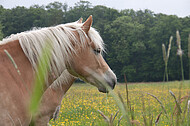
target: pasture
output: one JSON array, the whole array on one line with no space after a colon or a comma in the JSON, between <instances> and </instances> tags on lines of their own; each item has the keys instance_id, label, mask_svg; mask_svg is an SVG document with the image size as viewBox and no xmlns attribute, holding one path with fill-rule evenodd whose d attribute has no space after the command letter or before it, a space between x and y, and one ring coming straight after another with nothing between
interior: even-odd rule
<instances>
[{"instance_id":1,"label":"pasture","mask_svg":"<svg viewBox=\"0 0 190 126\"><path fill-rule=\"evenodd\" d=\"M181 116L177 117L175 113L173 116L175 105L175 101L173 96L169 92L170 89L175 95L178 100L179 94L179 88L180 84L183 84L181 90L181 97L187 96L190 90L190 86L189 81L184 81L183 83L180 81L175 81L171 82L149 83L140 83L128 84L128 88L129 100L131 104L131 112L128 111L128 115L131 120L133 114L134 125L144 125L146 122L146 125L155 125L155 121L158 117L161 112L162 112L159 118L157 125L160 126L166 126L172 123L175 125L178 123L177 118L180 120L184 119L187 125L188 118L187 120L187 97L181 104L181 108L183 112L186 111L185 116L182 112ZM108 94L104 94L99 92L96 87L92 86L88 84L74 84L69 90L64 97L62 103L59 116L55 121L51 120L49 125L56 126L80 126L78 125L85 126L103 126L108 124L98 111L99 109L106 116L109 118L114 116L119 109L113 97ZM114 90L117 95L118 91L121 95L126 106L127 105L126 86L125 84L118 84ZM126 125L126 120L120 116L122 115L120 110L118 114L113 122L114 126L119 125L121 126ZM156 99L146 93L154 94L152 95L156 96L161 102L164 107L169 118L168 119L161 106L161 105Z\"/></svg>"}]
</instances>

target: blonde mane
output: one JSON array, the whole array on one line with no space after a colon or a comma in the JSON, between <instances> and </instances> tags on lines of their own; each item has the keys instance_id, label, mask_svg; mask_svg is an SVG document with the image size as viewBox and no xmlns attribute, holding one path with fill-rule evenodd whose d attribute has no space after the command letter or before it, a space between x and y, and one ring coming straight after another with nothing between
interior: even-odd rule
<instances>
[{"instance_id":1,"label":"blonde mane","mask_svg":"<svg viewBox=\"0 0 190 126\"><path fill-rule=\"evenodd\" d=\"M71 41L75 43L76 44L81 44L83 48L84 47L86 40L90 40L94 43L97 48L102 48L100 49L104 50L104 44L102 39L99 34L95 29L91 27L88 33L88 37L86 34L82 29L82 23L72 22L74 23L63 24L52 27L40 28L32 29L34 30L24 32L9 36L10 37L3 39L0 43L2 44L0 45L5 44L14 40L19 40L19 42L26 56L29 60L35 71L38 61L39 57L46 42L51 42L53 47L52 52L52 57L50 63L50 72L54 73L56 77L59 77L63 72L66 68L65 63L67 62L69 63L71 57L71 53L75 52L73 45ZM67 82L67 78L70 78L67 76L71 76L69 74L65 74L65 76L60 77L59 81L56 81L56 85L60 85L58 84L62 82ZM73 31L75 31L78 33L79 37L80 40L76 40L78 39L74 33Z\"/></svg>"}]
</instances>

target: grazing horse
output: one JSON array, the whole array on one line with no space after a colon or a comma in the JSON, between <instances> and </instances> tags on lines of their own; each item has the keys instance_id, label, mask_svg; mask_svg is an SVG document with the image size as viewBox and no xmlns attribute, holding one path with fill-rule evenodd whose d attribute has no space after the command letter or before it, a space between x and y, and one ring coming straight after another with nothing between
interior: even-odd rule
<instances>
[{"instance_id":1,"label":"grazing horse","mask_svg":"<svg viewBox=\"0 0 190 126\"><path fill-rule=\"evenodd\" d=\"M42 52L43 48L46 43L50 42L52 46L51 54L52 56L49 64L50 68L46 80L46 87L50 86L56 79L60 77L64 70L67 70L70 74L83 80L97 87L100 92L106 93L107 89L102 82L102 79L106 83L113 89L116 83L116 77L103 58L101 53L104 49L103 42L100 36L96 30L91 27L92 23L92 15L82 24L76 23L72 23L64 24L52 27L43 28L25 32L20 33L9 37L3 40L0 45L0 101L1 99L0 108L0 125L20 125L27 126L30 122L32 117L28 110L30 105L31 93L33 90L34 85L35 75L37 71L37 66L39 58ZM63 77L63 80L56 81L54 85L59 86L62 81L66 81L67 78ZM11 59L6 52L10 54L12 58ZM14 64L12 60L12 59L14 60Z\"/></svg>"}]
</instances>

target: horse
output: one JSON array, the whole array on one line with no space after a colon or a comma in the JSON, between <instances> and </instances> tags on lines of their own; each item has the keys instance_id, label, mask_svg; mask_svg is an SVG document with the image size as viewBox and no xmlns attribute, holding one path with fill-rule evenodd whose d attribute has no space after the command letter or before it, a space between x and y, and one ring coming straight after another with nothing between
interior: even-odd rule
<instances>
[{"instance_id":1,"label":"horse","mask_svg":"<svg viewBox=\"0 0 190 126\"><path fill-rule=\"evenodd\" d=\"M107 89L101 80L102 80L113 89L114 89L117 79L115 74L110 68L103 58L102 53L104 50L104 44L102 39L99 34L92 26L92 16L88 16L90 17L82 24L76 23L70 23L49 27L44 28L34 29L30 31L22 32L11 36L2 40L0 46L0 101L1 99L0 108L0 125L21 125L25 126L29 125L32 116L29 112L30 101L31 97L31 92L33 91L34 85L35 76L37 72L38 61L43 49L44 45L50 42L52 46L51 54L52 56L49 63L50 68L49 68L47 76L45 83L44 91L66 70L73 76L81 79L86 82L91 84L97 87L100 92L107 93ZM57 81L55 85L60 86L59 82L66 80L63 76L63 80ZM10 53L12 60L13 58L15 63L14 65L12 61L6 52ZM16 63L18 69L14 68Z\"/></svg>"}]
</instances>

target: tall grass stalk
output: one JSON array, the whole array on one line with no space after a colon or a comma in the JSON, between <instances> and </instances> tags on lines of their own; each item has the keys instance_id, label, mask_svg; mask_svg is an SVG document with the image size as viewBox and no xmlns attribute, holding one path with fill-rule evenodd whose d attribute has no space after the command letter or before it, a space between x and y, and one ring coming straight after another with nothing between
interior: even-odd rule
<instances>
[{"instance_id":1,"label":"tall grass stalk","mask_svg":"<svg viewBox=\"0 0 190 126\"><path fill-rule=\"evenodd\" d=\"M183 58L182 60L183 50L181 48L181 40L180 36L179 31L176 31L177 45L178 46L177 55L179 55L181 64L181 71L182 79L184 82L184 78L183 65Z\"/></svg>"},{"instance_id":2,"label":"tall grass stalk","mask_svg":"<svg viewBox=\"0 0 190 126\"><path fill-rule=\"evenodd\" d=\"M124 77L126 89L127 105L127 106L129 109L131 116L131 120L135 120L134 112L135 110L133 109L135 108L131 106L131 101L130 103L129 96L128 85L125 73L124 76Z\"/></svg>"},{"instance_id":3,"label":"tall grass stalk","mask_svg":"<svg viewBox=\"0 0 190 126\"><path fill-rule=\"evenodd\" d=\"M104 84L107 89L108 89L109 93L114 99L118 105L121 111L123 116L127 121L127 125L130 126L131 126L131 124L129 116L127 115L127 111L128 111L124 104L123 103L120 99L118 95L105 83Z\"/></svg>"},{"instance_id":4,"label":"tall grass stalk","mask_svg":"<svg viewBox=\"0 0 190 126\"><path fill-rule=\"evenodd\" d=\"M187 121L187 125L189 126L190 124L190 100L188 100L188 108Z\"/></svg>"},{"instance_id":5,"label":"tall grass stalk","mask_svg":"<svg viewBox=\"0 0 190 126\"><path fill-rule=\"evenodd\" d=\"M160 112L160 113L157 117L155 121L155 126L157 126L159 122L159 120L161 116L162 112Z\"/></svg>"},{"instance_id":6,"label":"tall grass stalk","mask_svg":"<svg viewBox=\"0 0 190 126\"><path fill-rule=\"evenodd\" d=\"M99 110L98 111L108 124L108 126L114 126L114 121L119 112L119 109L113 117L113 112L110 117L110 118L105 115L104 113Z\"/></svg>"},{"instance_id":7,"label":"tall grass stalk","mask_svg":"<svg viewBox=\"0 0 190 126\"><path fill-rule=\"evenodd\" d=\"M179 90L179 96L178 101L180 101L181 97L181 90L184 82L184 78L183 63L183 58L182 60L183 50L181 48L181 40L180 35L178 29L176 32L177 46L178 46L177 55L179 55L181 64L181 70L182 82L180 83ZM177 111L176 123L177 125L181 122L179 122L181 117L181 112L179 111ZM177 106L180 106L180 102L178 102L179 105Z\"/></svg>"},{"instance_id":8,"label":"tall grass stalk","mask_svg":"<svg viewBox=\"0 0 190 126\"><path fill-rule=\"evenodd\" d=\"M27 88L26 84L21 76L21 74L20 70L19 70L17 65L12 57L6 49L4 49L4 51L11 61L14 66L14 67L16 70L18 74L21 78L20 78L22 82L28 93L30 93L28 87Z\"/></svg>"},{"instance_id":9,"label":"tall grass stalk","mask_svg":"<svg viewBox=\"0 0 190 126\"><path fill-rule=\"evenodd\" d=\"M167 53L166 54L166 49L164 44L162 44L163 58L165 65L164 79L163 79L164 81L166 76L166 81L168 81L168 72L167 68L168 62L169 57L171 48L171 43L173 39L173 36L171 36L169 42Z\"/></svg>"},{"instance_id":10,"label":"tall grass stalk","mask_svg":"<svg viewBox=\"0 0 190 126\"><path fill-rule=\"evenodd\" d=\"M189 66L189 80L190 78L190 35L189 33L188 42L188 54Z\"/></svg>"},{"instance_id":11,"label":"tall grass stalk","mask_svg":"<svg viewBox=\"0 0 190 126\"><path fill-rule=\"evenodd\" d=\"M45 84L47 78L46 78L49 68L49 66L51 55L52 46L48 40L47 42L43 49L40 57L39 57L37 69L35 77L34 86L31 98L30 105L30 113L33 115L35 115L39 107L38 108L40 100L42 95Z\"/></svg>"},{"instance_id":12,"label":"tall grass stalk","mask_svg":"<svg viewBox=\"0 0 190 126\"><path fill-rule=\"evenodd\" d=\"M129 99L128 86L126 76L124 73L124 78L126 86L126 92L127 102L128 108L129 106L131 110L131 107Z\"/></svg>"},{"instance_id":13,"label":"tall grass stalk","mask_svg":"<svg viewBox=\"0 0 190 126\"><path fill-rule=\"evenodd\" d=\"M102 78L103 77L101 77L97 74L92 71L91 69L87 68L86 69L87 73L88 72L96 78L97 78L98 81L99 79L99 83L103 84L104 88L105 86L106 88L109 93L109 95L111 95L116 102L118 106L122 113L123 117L124 118L125 118L127 122L127 126L131 126L131 122L129 117L128 114L129 110L128 112L128 107L125 107L125 105L122 100L121 97L118 96L111 88Z\"/></svg>"},{"instance_id":14,"label":"tall grass stalk","mask_svg":"<svg viewBox=\"0 0 190 126\"><path fill-rule=\"evenodd\" d=\"M21 75L20 70L19 70L17 65L12 57L6 49L4 49L4 51L11 61L17 71L18 74Z\"/></svg>"},{"instance_id":15,"label":"tall grass stalk","mask_svg":"<svg viewBox=\"0 0 190 126\"><path fill-rule=\"evenodd\" d=\"M146 93L156 99L160 104L162 109L163 109L164 112L168 120L169 118L169 117L165 108L163 104L155 95L148 93Z\"/></svg>"},{"instance_id":16,"label":"tall grass stalk","mask_svg":"<svg viewBox=\"0 0 190 126\"><path fill-rule=\"evenodd\" d=\"M182 111L180 105L181 104L177 101L176 97L172 91L169 91L170 93L173 97L175 101L177 108L177 113L176 124L179 125L179 116L181 115ZM173 119L173 114L172 116L172 121ZM175 109L174 112L175 114Z\"/></svg>"},{"instance_id":17,"label":"tall grass stalk","mask_svg":"<svg viewBox=\"0 0 190 126\"><path fill-rule=\"evenodd\" d=\"M184 123L186 116L186 111L187 113L187 119L189 118L188 115L188 102L190 97L190 93L189 91L188 96L185 96L181 98L182 100L181 101L182 103L183 99L187 98L185 106L183 113L182 124ZM188 122L189 121L187 121L187 122Z\"/></svg>"},{"instance_id":18,"label":"tall grass stalk","mask_svg":"<svg viewBox=\"0 0 190 126\"><path fill-rule=\"evenodd\" d=\"M179 31L176 31L177 45L178 46L177 55L179 55L181 64L181 72L182 78L182 82L179 87L179 101L181 98L181 91L184 80L184 76L183 67L183 58L182 60L183 50L181 48L181 40L180 36Z\"/></svg>"},{"instance_id":19,"label":"tall grass stalk","mask_svg":"<svg viewBox=\"0 0 190 126\"><path fill-rule=\"evenodd\" d=\"M180 113L182 113L182 110L180 106L180 102L178 101L177 101L176 97L172 91L171 90L169 91L170 93L173 97L175 101L177 108Z\"/></svg>"},{"instance_id":20,"label":"tall grass stalk","mask_svg":"<svg viewBox=\"0 0 190 126\"><path fill-rule=\"evenodd\" d=\"M146 115L145 108L144 95L142 93L142 99L141 97L142 105L142 115L144 123L145 126L147 126L148 125Z\"/></svg>"}]
</instances>

